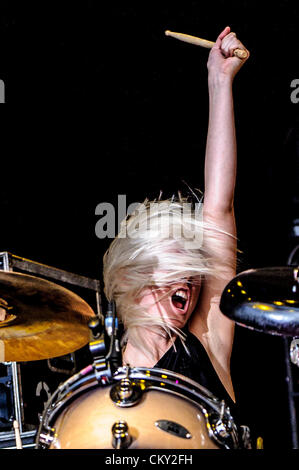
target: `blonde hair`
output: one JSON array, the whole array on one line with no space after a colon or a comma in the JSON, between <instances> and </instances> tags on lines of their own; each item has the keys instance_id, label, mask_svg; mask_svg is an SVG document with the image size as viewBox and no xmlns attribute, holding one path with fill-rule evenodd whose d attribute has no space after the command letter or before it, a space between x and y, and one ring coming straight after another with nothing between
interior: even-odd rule
<instances>
[{"instance_id":1,"label":"blonde hair","mask_svg":"<svg viewBox=\"0 0 299 470\"><path fill-rule=\"evenodd\" d=\"M211 275L221 277L225 264L221 256L221 243L216 233L224 232L204 221L201 201L192 207L186 198L181 197L177 200L171 199L155 201L146 200L138 206L134 213L122 222L119 233L104 255L103 264L104 291L108 301L115 301L117 313L125 328L123 343L129 340L132 345L142 350L146 354L151 353L142 336L142 327L148 328L156 332L165 332L171 337L175 334L184 340L184 333L159 316L149 315L145 308L140 306L138 301L144 288L159 288L187 281L192 277L192 283L200 283L206 276ZM209 237L208 250L205 242Z\"/></svg>"}]
</instances>

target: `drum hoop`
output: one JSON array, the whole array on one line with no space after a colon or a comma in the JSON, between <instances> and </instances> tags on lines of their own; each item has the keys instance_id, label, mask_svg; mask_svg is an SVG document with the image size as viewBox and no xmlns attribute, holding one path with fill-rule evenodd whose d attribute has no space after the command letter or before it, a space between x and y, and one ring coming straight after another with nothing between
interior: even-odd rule
<instances>
[{"instance_id":1,"label":"drum hoop","mask_svg":"<svg viewBox=\"0 0 299 470\"><path fill-rule=\"evenodd\" d=\"M203 400L206 404L216 412L220 414L221 405L221 401L205 388L191 379L175 372L164 369L139 367L130 369L130 378L142 380L143 379L149 381L162 382L168 386L173 387L180 391L182 395L186 398L185 392L195 398ZM48 411L51 405L50 416L52 422L52 414L56 415L61 408L67 402L73 401L77 396L89 389L110 386L126 377L126 367L119 367L112 378L112 381L108 381L107 384L100 384L96 377L96 372L94 371L90 374L76 381L70 386L67 387L63 390L63 383L61 387L63 391L58 395L58 398L53 404L51 398L47 405ZM171 392L172 390L166 387L154 385L149 385L147 389L165 390ZM179 383L168 379L180 379ZM56 394L54 393L52 397Z\"/></svg>"},{"instance_id":2,"label":"drum hoop","mask_svg":"<svg viewBox=\"0 0 299 470\"><path fill-rule=\"evenodd\" d=\"M162 375L166 375L169 377L180 379L182 382L187 383L191 385L200 391L200 393L205 394L206 396L214 401L219 403L219 399L214 395L206 388L197 382L181 374L166 369L158 368L157 368L136 367L131 369L131 373L135 371L139 371L144 372L151 371L152 375L160 374ZM123 368L119 368L119 370L125 369Z\"/></svg>"}]
</instances>

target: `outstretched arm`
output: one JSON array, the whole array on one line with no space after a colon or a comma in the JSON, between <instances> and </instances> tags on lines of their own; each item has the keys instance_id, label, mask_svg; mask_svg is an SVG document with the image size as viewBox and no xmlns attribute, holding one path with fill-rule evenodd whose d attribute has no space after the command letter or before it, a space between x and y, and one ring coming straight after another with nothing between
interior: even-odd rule
<instances>
[{"instance_id":1,"label":"outstretched arm","mask_svg":"<svg viewBox=\"0 0 299 470\"><path fill-rule=\"evenodd\" d=\"M237 48L246 49L228 27L222 31L209 55L208 66L209 110L209 121L205 160L205 187L203 212L205 221L220 230L217 234L219 245L218 257L224 260L221 279L211 276L206 279L203 285L199 304L190 324L190 329L203 343L216 370L225 387L233 398L233 389L230 376L230 360L233 342L234 330L234 323L222 314L219 308L219 304L222 292L228 282L235 275L236 253L236 234L233 203L236 175L236 164L237 156L232 86L234 77L245 61L233 56L233 50ZM206 240L206 249L213 248L208 246L210 241ZM232 236L220 232L222 231L228 233Z\"/></svg>"}]
</instances>

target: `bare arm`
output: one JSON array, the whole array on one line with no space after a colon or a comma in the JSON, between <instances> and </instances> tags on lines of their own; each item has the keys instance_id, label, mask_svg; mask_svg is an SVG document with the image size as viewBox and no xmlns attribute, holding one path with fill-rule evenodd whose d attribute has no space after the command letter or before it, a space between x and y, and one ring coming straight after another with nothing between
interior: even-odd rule
<instances>
[{"instance_id":1,"label":"bare arm","mask_svg":"<svg viewBox=\"0 0 299 470\"><path fill-rule=\"evenodd\" d=\"M204 220L230 235L216 233L219 241L219 257L224 260L222 279L211 276L204 281L199 305L192 319L190 328L199 338L205 347L218 374L232 397L233 393L230 377L230 359L232 348L234 332L234 323L222 314L219 308L219 301L224 288L231 278L235 276L236 254L236 243L235 239L236 231L233 206L236 174L237 151L235 129L232 85L234 77L244 62L233 55L233 50L239 47L245 49L228 27L218 36L215 46L210 53L208 62L209 108L209 121L205 160ZM206 248L210 249L207 241Z\"/></svg>"}]
</instances>

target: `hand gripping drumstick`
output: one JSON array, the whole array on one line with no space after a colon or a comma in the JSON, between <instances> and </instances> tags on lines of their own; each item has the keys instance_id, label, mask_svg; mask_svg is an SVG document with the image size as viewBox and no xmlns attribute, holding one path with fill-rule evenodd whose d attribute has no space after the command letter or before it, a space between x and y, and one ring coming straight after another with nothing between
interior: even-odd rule
<instances>
[{"instance_id":1,"label":"hand gripping drumstick","mask_svg":"<svg viewBox=\"0 0 299 470\"><path fill-rule=\"evenodd\" d=\"M182 41L199 46L211 49L215 44L215 42L207 40L193 36L181 33L174 32L167 30L166 29L165 34L166 36L170 36ZM247 55L247 51L243 49L238 48L234 50L234 55L239 58L242 59L246 59L248 54Z\"/></svg>"}]
</instances>

